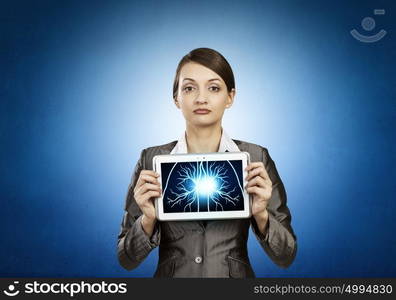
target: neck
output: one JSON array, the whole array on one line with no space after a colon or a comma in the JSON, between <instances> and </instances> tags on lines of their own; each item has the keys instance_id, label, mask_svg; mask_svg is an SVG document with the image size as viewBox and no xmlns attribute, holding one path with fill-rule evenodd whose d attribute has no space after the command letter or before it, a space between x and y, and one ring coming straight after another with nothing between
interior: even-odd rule
<instances>
[{"instance_id":1,"label":"neck","mask_svg":"<svg viewBox=\"0 0 396 300\"><path fill-rule=\"evenodd\" d=\"M199 127L199 128L189 124L187 124L186 129L186 137L187 149L188 153L199 153L218 152L219 147L222 133L222 127L220 123L210 127Z\"/></svg>"}]
</instances>

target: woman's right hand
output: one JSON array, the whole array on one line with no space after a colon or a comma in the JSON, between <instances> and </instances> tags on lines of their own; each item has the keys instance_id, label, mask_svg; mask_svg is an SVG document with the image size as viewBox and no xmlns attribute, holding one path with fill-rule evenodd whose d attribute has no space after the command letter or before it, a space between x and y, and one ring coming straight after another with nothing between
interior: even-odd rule
<instances>
[{"instance_id":1,"label":"woman's right hand","mask_svg":"<svg viewBox=\"0 0 396 300\"><path fill-rule=\"evenodd\" d=\"M158 180L159 174L151 170L141 170L139 177L134 189L134 197L146 220L144 221L155 223L156 219L155 206L153 200L161 195L161 189L160 184Z\"/></svg>"}]
</instances>

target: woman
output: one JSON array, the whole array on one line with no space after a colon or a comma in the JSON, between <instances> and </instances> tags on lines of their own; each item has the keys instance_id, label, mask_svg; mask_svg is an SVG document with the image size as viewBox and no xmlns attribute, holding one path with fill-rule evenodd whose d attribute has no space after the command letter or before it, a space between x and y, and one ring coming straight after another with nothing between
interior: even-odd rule
<instances>
[{"instance_id":1,"label":"woman","mask_svg":"<svg viewBox=\"0 0 396 300\"><path fill-rule=\"evenodd\" d=\"M125 211L118 240L118 258L121 265L128 270L136 268L145 258L153 248L159 246L159 261L154 277L256 277L248 259L247 246L249 226L252 225L252 230L264 250L276 265L287 268L294 260L297 248L296 237L291 226L291 216L286 203L286 193L273 161L264 147L242 141L230 139L222 126L222 117L225 110L232 106L235 95L235 84L232 70L226 59L217 51L207 48L198 48L184 56L177 67L173 90L174 104L181 110L186 121L186 130L178 141L144 149L135 168L126 198ZM152 157L158 154L226 152L245 151L250 152L251 162L247 167L247 192L252 195L252 217L248 219L236 219L224 220L159 222L156 218L153 200L161 195L161 190L157 172L152 171Z\"/></svg>"}]
</instances>

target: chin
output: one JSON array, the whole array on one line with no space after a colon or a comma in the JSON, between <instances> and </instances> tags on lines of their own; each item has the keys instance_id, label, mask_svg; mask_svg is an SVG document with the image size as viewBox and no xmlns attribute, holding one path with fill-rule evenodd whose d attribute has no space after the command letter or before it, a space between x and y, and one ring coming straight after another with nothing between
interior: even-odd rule
<instances>
[{"instance_id":1,"label":"chin","mask_svg":"<svg viewBox=\"0 0 396 300\"><path fill-rule=\"evenodd\" d=\"M215 124L219 122L213 120L209 120L205 122L201 120L202 121L195 121L191 122L194 126L201 127L206 127L215 125Z\"/></svg>"}]
</instances>

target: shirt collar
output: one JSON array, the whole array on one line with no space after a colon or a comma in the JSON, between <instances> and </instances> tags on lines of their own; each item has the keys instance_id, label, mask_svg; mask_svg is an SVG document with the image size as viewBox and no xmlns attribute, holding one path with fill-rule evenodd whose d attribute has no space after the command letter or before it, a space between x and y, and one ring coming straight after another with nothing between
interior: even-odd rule
<instances>
[{"instance_id":1,"label":"shirt collar","mask_svg":"<svg viewBox=\"0 0 396 300\"><path fill-rule=\"evenodd\" d=\"M236 144L228 135L226 131L222 128L222 134L221 138L218 152L240 152L240 150ZM187 150L187 145L185 135L185 130L170 153L171 154L184 154L188 153Z\"/></svg>"}]
</instances>

